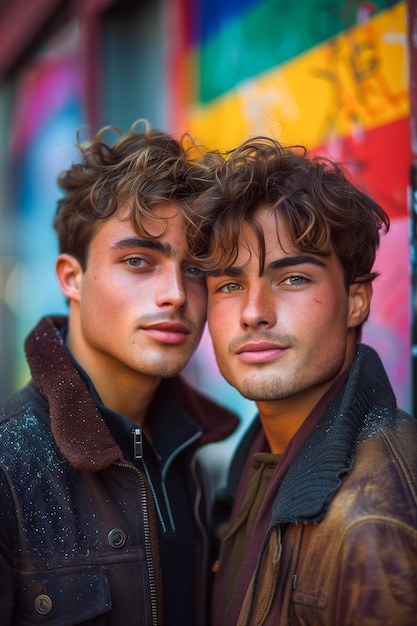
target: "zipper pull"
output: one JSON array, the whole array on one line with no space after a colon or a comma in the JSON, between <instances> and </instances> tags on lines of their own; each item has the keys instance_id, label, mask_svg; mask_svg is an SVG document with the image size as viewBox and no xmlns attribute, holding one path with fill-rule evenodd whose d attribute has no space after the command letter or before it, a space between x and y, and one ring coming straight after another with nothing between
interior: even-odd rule
<instances>
[{"instance_id":1,"label":"zipper pull","mask_svg":"<svg viewBox=\"0 0 417 626\"><path fill-rule=\"evenodd\" d=\"M133 440L133 454L135 459L140 459L143 457L142 442L142 429L138 428L132 430Z\"/></svg>"}]
</instances>

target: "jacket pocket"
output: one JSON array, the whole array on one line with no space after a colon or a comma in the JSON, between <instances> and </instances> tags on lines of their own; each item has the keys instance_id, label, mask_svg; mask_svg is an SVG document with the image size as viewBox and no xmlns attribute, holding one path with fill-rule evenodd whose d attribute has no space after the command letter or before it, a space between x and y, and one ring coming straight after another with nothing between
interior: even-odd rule
<instances>
[{"instance_id":1,"label":"jacket pocket","mask_svg":"<svg viewBox=\"0 0 417 626\"><path fill-rule=\"evenodd\" d=\"M20 574L17 590L15 624L19 626L73 626L93 620L92 624L106 623L94 620L111 610L111 598L109 582L106 573L101 570L90 570L82 572L75 570L69 572L55 571L25 574Z\"/></svg>"}]
</instances>

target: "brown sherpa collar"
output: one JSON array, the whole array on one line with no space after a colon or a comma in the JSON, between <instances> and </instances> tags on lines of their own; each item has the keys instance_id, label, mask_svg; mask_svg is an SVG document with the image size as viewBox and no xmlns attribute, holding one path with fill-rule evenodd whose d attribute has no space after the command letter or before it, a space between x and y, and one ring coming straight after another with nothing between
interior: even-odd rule
<instances>
[{"instance_id":1,"label":"brown sherpa collar","mask_svg":"<svg viewBox=\"0 0 417 626\"><path fill-rule=\"evenodd\" d=\"M84 381L76 370L63 341L60 330L67 322L66 316L48 316L43 318L27 338L25 344L25 350L34 383L49 404L52 433L61 452L76 469L98 471L123 458L122 453L113 438ZM199 424L203 432L200 445L222 440L233 432L239 424L238 418L228 410L220 406L192 387L184 380L178 377L178 381L185 408L192 418Z\"/></svg>"},{"instance_id":2,"label":"brown sherpa collar","mask_svg":"<svg viewBox=\"0 0 417 626\"><path fill-rule=\"evenodd\" d=\"M81 470L98 471L121 459L122 455L90 394L86 385L76 370L65 347L59 330L67 321L64 316L44 317L25 341L25 350L34 383L49 404L52 433L58 446L62 453L74 467Z\"/></svg>"}]
</instances>

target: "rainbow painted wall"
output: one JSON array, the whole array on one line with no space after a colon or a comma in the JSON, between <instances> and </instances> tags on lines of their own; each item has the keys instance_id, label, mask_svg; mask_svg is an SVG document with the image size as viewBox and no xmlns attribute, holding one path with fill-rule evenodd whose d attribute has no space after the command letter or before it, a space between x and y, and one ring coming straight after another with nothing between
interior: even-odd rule
<instances>
[{"instance_id":1,"label":"rainbow painted wall","mask_svg":"<svg viewBox=\"0 0 417 626\"><path fill-rule=\"evenodd\" d=\"M163 91L170 117L163 123L168 131L189 131L203 144L221 149L231 148L242 140L256 134L269 134L288 144L302 143L315 152L352 164L354 178L386 209L391 218L391 232L383 239L375 268L382 274L375 282L371 316L365 327L364 340L378 350L389 373L400 406L411 411L411 288L409 183L411 164L409 53L406 2L380 2L297 0L289 4L286 0L162 0L166 14L164 30L153 35L167 51L168 65L163 76L155 75L155 99ZM58 192L55 182L57 173L72 159L75 130L85 122L82 49L76 24L71 22L39 51L22 72L15 90L16 100L11 121L10 157L14 173L12 183L17 206L16 227L19 233L19 259L8 281L7 304L16 319L16 329L12 338L16 355L16 388L29 377L22 349L24 337L43 313L66 311L65 301L57 288L53 270L57 244L50 224ZM220 381L208 336L204 337L199 355L190 370L197 384L239 410L242 400ZM141 91L137 93L137 110L141 110Z\"/></svg>"},{"instance_id":2,"label":"rainbow painted wall","mask_svg":"<svg viewBox=\"0 0 417 626\"><path fill-rule=\"evenodd\" d=\"M382 241L375 268L382 274L374 283L374 297L370 320L365 327L364 340L378 350L390 375L400 406L410 410L411 383L409 203L408 199L411 160L410 121L406 2L361 2L300 0L290 3L278 0L215 0L209 1L173 0L169 5L170 21L175 27L170 49L172 109L171 128L187 129L201 142L210 147L231 148L246 137L257 134L271 135L288 144L304 144L312 151L353 165L352 175L389 213L392 223L390 232Z\"/></svg>"}]
</instances>

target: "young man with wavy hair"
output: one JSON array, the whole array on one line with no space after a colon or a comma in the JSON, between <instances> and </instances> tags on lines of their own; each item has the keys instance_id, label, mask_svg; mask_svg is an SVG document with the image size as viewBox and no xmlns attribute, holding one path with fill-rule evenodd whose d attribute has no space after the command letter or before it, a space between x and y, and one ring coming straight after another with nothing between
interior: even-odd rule
<instances>
[{"instance_id":1,"label":"young man with wavy hair","mask_svg":"<svg viewBox=\"0 0 417 626\"><path fill-rule=\"evenodd\" d=\"M259 137L244 142L220 164L212 186L200 196L196 209L203 217L195 251L203 258L208 275L208 321L218 364L223 376L247 398L255 401L259 413L237 450L223 502L234 504L216 568L212 626L414 626L417 613L417 420L400 410L383 366L375 350L361 342L361 329L370 312L375 257L381 230L388 230L389 218L380 206L351 182L342 168L331 161L308 155L302 147L287 148L271 138Z\"/></svg>"},{"instance_id":2,"label":"young man with wavy hair","mask_svg":"<svg viewBox=\"0 0 417 626\"><path fill-rule=\"evenodd\" d=\"M208 613L206 603L210 549L208 476L198 456L203 445L224 438L236 427L236 418L190 387L179 375L199 343L206 317L206 284L202 272L190 260L188 248L195 229L190 202L205 186L193 144L147 127L140 133L134 126L126 136L116 129L104 129L89 141L78 143L82 158L58 177L62 191L54 221L61 249L55 266L59 285L69 304L69 316L45 316L28 336L25 347L32 378L28 386L8 400L0 409L0 611L2 624L86 624L90 626L177 625L205 624ZM106 132L118 132L115 143L106 142Z\"/></svg>"}]
</instances>

